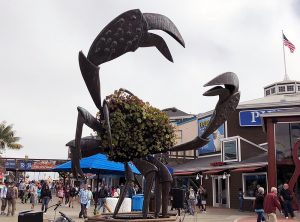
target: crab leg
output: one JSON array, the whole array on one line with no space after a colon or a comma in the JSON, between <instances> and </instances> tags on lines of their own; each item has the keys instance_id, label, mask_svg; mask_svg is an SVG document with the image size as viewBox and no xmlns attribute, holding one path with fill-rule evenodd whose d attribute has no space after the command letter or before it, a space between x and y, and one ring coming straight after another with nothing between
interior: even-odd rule
<instances>
[{"instance_id":1,"label":"crab leg","mask_svg":"<svg viewBox=\"0 0 300 222\"><path fill-rule=\"evenodd\" d=\"M142 215L143 213L143 218L146 219L149 211L149 207L151 191L156 173L158 172L158 168L156 166L149 162L145 160L141 159L134 159L133 162L134 164L141 173L143 175L144 175L146 183L144 191L144 197L143 208Z\"/></svg>"},{"instance_id":2,"label":"crab leg","mask_svg":"<svg viewBox=\"0 0 300 222\"><path fill-rule=\"evenodd\" d=\"M78 114L76 131L75 138L75 149L71 149L72 167L72 171L74 176L77 177L77 173L79 173L81 177L85 178L84 177L83 173L80 167L81 151L80 146L81 142L82 130L84 124L96 131L101 131L100 124L96 118L95 118L87 111L84 108L78 107Z\"/></svg>"},{"instance_id":3,"label":"crab leg","mask_svg":"<svg viewBox=\"0 0 300 222\"><path fill-rule=\"evenodd\" d=\"M134 175L127 161L125 164L125 175L126 183L125 183L123 191L121 193L116 206L113 214L113 218L115 218L118 213L122 203L123 203L125 197L127 193L129 187L132 182L134 182Z\"/></svg>"},{"instance_id":4,"label":"crab leg","mask_svg":"<svg viewBox=\"0 0 300 222\"><path fill-rule=\"evenodd\" d=\"M147 156L147 160L155 165L158 169L156 183L156 211L155 213L157 217L158 215L160 210L161 202L162 204L162 216L167 218L168 214L168 205L169 195L171 187L171 184L173 180L171 175L167 167L160 161L156 158L152 156L148 155L150 156Z\"/></svg>"}]
</instances>

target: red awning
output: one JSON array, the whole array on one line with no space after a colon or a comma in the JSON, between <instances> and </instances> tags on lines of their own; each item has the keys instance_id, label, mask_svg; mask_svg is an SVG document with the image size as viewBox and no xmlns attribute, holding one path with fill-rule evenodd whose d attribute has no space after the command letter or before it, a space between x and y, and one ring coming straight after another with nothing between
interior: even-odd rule
<instances>
[{"instance_id":1,"label":"red awning","mask_svg":"<svg viewBox=\"0 0 300 222\"><path fill-rule=\"evenodd\" d=\"M181 172L174 172L173 174L174 176L179 175L191 175L196 173L193 171L183 171Z\"/></svg>"},{"instance_id":2,"label":"red awning","mask_svg":"<svg viewBox=\"0 0 300 222\"><path fill-rule=\"evenodd\" d=\"M252 167L238 168L231 170L229 171L232 172L251 172L256 170L262 168L261 166L259 167Z\"/></svg>"},{"instance_id":3,"label":"red awning","mask_svg":"<svg viewBox=\"0 0 300 222\"><path fill-rule=\"evenodd\" d=\"M218 169L214 170L209 170L202 173L204 174L216 174L220 172L224 171L224 169Z\"/></svg>"}]
</instances>

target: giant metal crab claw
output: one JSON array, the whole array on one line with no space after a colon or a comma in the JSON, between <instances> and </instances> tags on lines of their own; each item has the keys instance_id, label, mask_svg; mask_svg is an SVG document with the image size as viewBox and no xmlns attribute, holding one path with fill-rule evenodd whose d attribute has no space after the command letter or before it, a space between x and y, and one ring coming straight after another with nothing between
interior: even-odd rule
<instances>
[{"instance_id":1,"label":"giant metal crab claw","mask_svg":"<svg viewBox=\"0 0 300 222\"><path fill-rule=\"evenodd\" d=\"M130 51L134 51L139 47L148 47L155 46L169 61L173 61L171 54L163 38L155 34L147 32L147 31L156 29L164 31L170 35L184 47L185 43L178 30L172 21L163 15L151 13L141 13L140 9L135 9L123 13L110 22L99 34L94 41L89 50L87 59L95 65L99 65L106 62L114 59Z\"/></svg>"},{"instance_id":2,"label":"giant metal crab claw","mask_svg":"<svg viewBox=\"0 0 300 222\"><path fill-rule=\"evenodd\" d=\"M203 86L216 86L202 94L205 96L214 96L219 95L219 100L216 106L213 114L210 119L209 123L203 134L198 136L194 139L186 143L175 146L169 150L172 151L180 151L187 150L196 149L200 148L210 142L208 136L212 134L216 130L225 122L236 108L239 102L240 94L238 91L239 87L239 81L237 75L231 72L227 72L218 76ZM225 87L219 86L224 85Z\"/></svg>"},{"instance_id":3,"label":"giant metal crab claw","mask_svg":"<svg viewBox=\"0 0 300 222\"><path fill-rule=\"evenodd\" d=\"M220 98L219 102L223 101L231 95L238 91L239 87L239 82L238 78L236 74L232 72L227 72L218 76L207 83L203 86L213 86L217 85L219 86L214 87L203 94L205 96L214 96L218 95L221 97ZM226 87L224 88L219 85L224 85Z\"/></svg>"}]
</instances>

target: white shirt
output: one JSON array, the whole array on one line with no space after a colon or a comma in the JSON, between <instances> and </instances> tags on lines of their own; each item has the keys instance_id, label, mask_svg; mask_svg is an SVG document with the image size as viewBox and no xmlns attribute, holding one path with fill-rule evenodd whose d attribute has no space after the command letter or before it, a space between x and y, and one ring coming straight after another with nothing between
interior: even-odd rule
<instances>
[{"instance_id":1,"label":"white shirt","mask_svg":"<svg viewBox=\"0 0 300 222\"><path fill-rule=\"evenodd\" d=\"M7 187L5 186L3 187L2 188L0 194L0 199L2 199L6 198L7 191Z\"/></svg>"}]
</instances>

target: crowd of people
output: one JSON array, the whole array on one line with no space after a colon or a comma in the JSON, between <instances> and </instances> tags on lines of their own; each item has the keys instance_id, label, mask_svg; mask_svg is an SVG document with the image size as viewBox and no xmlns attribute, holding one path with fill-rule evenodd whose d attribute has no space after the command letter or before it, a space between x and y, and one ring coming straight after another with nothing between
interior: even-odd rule
<instances>
[{"instance_id":1,"label":"crowd of people","mask_svg":"<svg viewBox=\"0 0 300 222\"><path fill-rule=\"evenodd\" d=\"M286 183L279 187L279 191L276 187L272 187L269 193L265 195L265 191L263 187L261 187L258 185L255 197L253 208L257 215L257 222L267 221L272 222L277 222L277 218L276 211L277 209L284 215L286 219L289 219L289 215L292 219L293 218L295 217L292 206L292 201L293 197L291 192L289 189L289 185Z\"/></svg>"},{"instance_id":2,"label":"crowd of people","mask_svg":"<svg viewBox=\"0 0 300 222\"><path fill-rule=\"evenodd\" d=\"M81 217L87 218L87 209L93 204L98 205L95 211L94 214L105 212L106 208L105 201L106 197L119 197L124 188L124 184L114 187L109 187L104 183L99 185L99 189L92 190L90 185L84 184L80 187L72 185L68 183L65 184L61 181L49 181L45 180L37 181L21 181L18 183L5 181L0 187L1 215L14 216L16 209L16 204L19 197L21 204L30 204L30 209L35 209L38 204L40 204L42 212L46 213L48 208L49 203L55 196L58 202L52 203L63 205L66 207L74 208L74 203L77 199L81 207L79 214L80 219ZM127 193L127 197L131 198L142 191L136 183L131 183Z\"/></svg>"},{"instance_id":3,"label":"crowd of people","mask_svg":"<svg viewBox=\"0 0 300 222\"><path fill-rule=\"evenodd\" d=\"M5 181L0 187L1 211L1 215L14 216L16 209L16 205L18 197L21 203L25 204L29 203L32 210L40 203L42 212L46 213L48 208L49 203L53 196L57 196L61 205L65 199L64 204L70 206L68 207L73 207L74 200L78 194L79 188L68 185L64 186L62 182L50 182L45 180L37 181L21 181L17 184L14 182L9 182Z\"/></svg>"}]
</instances>

